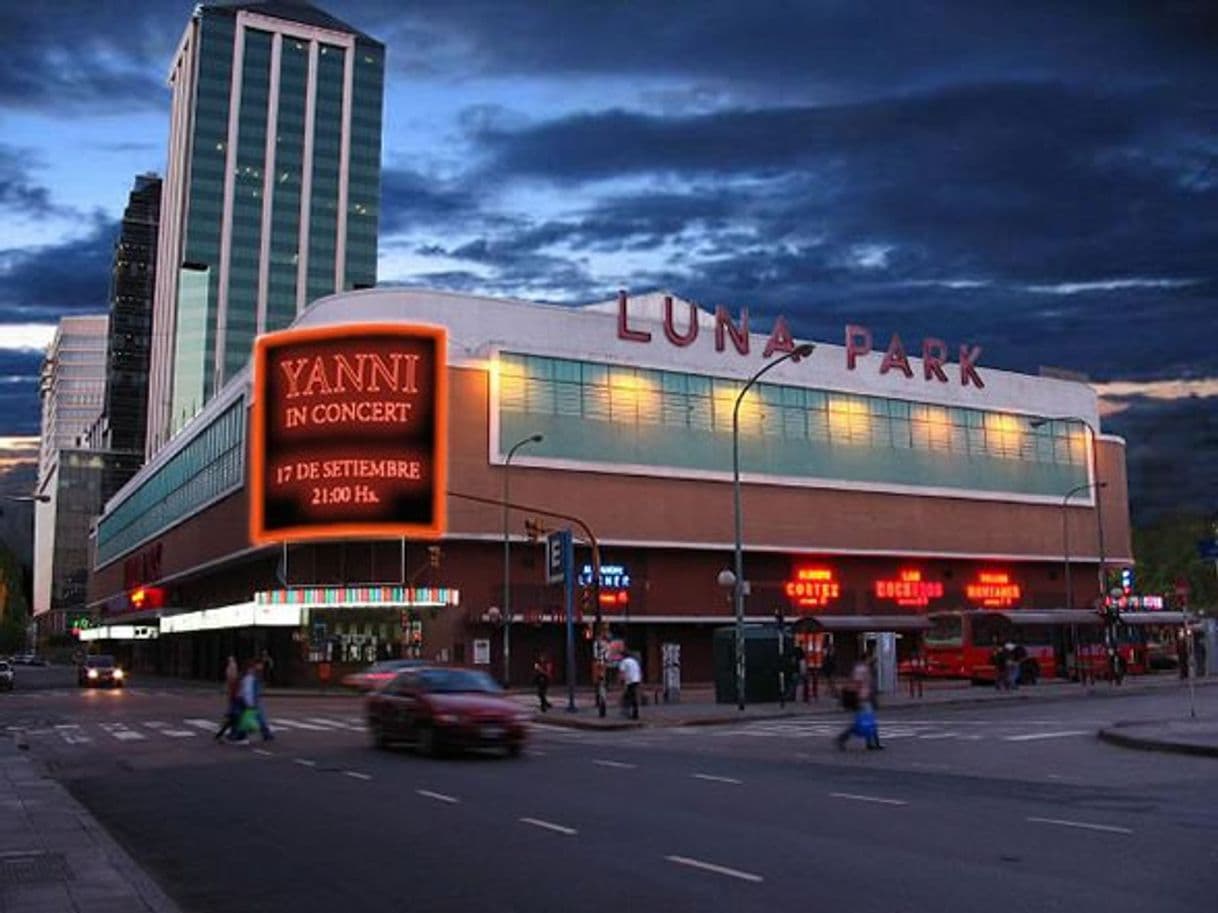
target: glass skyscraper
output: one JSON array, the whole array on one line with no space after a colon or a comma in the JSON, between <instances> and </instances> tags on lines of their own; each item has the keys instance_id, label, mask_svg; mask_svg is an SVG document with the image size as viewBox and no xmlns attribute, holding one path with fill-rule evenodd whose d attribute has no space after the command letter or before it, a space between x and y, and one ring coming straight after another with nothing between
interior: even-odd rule
<instances>
[{"instance_id":1,"label":"glass skyscraper","mask_svg":"<svg viewBox=\"0 0 1218 913\"><path fill-rule=\"evenodd\" d=\"M169 155L162 203L149 392L147 454L154 453L249 360L255 334L285 327L313 300L333 292L373 286L376 279L384 45L304 2L272 2L197 7L179 45L169 75L172 97Z\"/></svg>"}]
</instances>

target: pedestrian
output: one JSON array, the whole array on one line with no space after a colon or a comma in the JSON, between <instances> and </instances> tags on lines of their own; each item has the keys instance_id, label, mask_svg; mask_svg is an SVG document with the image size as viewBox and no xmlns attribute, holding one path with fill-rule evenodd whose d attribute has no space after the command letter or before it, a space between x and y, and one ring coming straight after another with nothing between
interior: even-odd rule
<instances>
[{"instance_id":1,"label":"pedestrian","mask_svg":"<svg viewBox=\"0 0 1218 913\"><path fill-rule=\"evenodd\" d=\"M263 649L261 656L261 661L262 679L266 686L274 683L274 671L275 663L273 658L267 649Z\"/></svg>"},{"instance_id":2,"label":"pedestrian","mask_svg":"<svg viewBox=\"0 0 1218 913\"><path fill-rule=\"evenodd\" d=\"M880 750L884 747L879 742L878 725L875 714L874 691L874 682L870 666L866 658L860 658L854 665L849 683L842 688L843 708L854 710L854 717L850 726L838 735L835 740L839 750L844 750L849 739L853 734L862 737L868 750Z\"/></svg>"},{"instance_id":3,"label":"pedestrian","mask_svg":"<svg viewBox=\"0 0 1218 913\"><path fill-rule=\"evenodd\" d=\"M823 648L820 672L825 681L830 697L837 698L837 690L835 682L836 666L836 653L832 640L825 640Z\"/></svg>"},{"instance_id":4,"label":"pedestrian","mask_svg":"<svg viewBox=\"0 0 1218 913\"><path fill-rule=\"evenodd\" d=\"M534 681L541 712L547 712L552 705L548 699L547 693L552 677L552 665L545 651L539 651L535 656L535 660L533 665Z\"/></svg>"},{"instance_id":5,"label":"pedestrian","mask_svg":"<svg viewBox=\"0 0 1218 913\"><path fill-rule=\"evenodd\" d=\"M618 669L624 686L622 701L623 715L629 713L630 719L639 720L639 687L642 677L640 664L634 654L628 652L619 663Z\"/></svg>"},{"instance_id":6,"label":"pedestrian","mask_svg":"<svg viewBox=\"0 0 1218 913\"><path fill-rule=\"evenodd\" d=\"M998 639L994 638L994 649L991 656L991 660L995 670L995 684L997 690L1006 690L1009 686L1007 668L1009 656L1005 645L999 644Z\"/></svg>"},{"instance_id":7,"label":"pedestrian","mask_svg":"<svg viewBox=\"0 0 1218 913\"><path fill-rule=\"evenodd\" d=\"M1020 643L1016 644L1009 641L1006 645L1009 657L1008 671L1011 690L1017 690L1020 682L1024 662L1027 657L1027 649Z\"/></svg>"},{"instance_id":8,"label":"pedestrian","mask_svg":"<svg viewBox=\"0 0 1218 913\"><path fill-rule=\"evenodd\" d=\"M809 690L809 666L806 653L800 645L796 644L795 648L796 652L796 674L798 684L802 686L803 696L803 702L808 703L810 699ZM795 700L795 689L793 688L792 700Z\"/></svg>"},{"instance_id":9,"label":"pedestrian","mask_svg":"<svg viewBox=\"0 0 1218 913\"><path fill-rule=\"evenodd\" d=\"M239 725L243 732L249 732L256 726L260 733L263 741L271 741L274 737L267 723L261 703L261 663L251 659L241 683L240 694L243 705L242 718ZM250 714L252 714L252 726L250 720Z\"/></svg>"},{"instance_id":10,"label":"pedestrian","mask_svg":"<svg viewBox=\"0 0 1218 913\"><path fill-rule=\"evenodd\" d=\"M923 697L923 685L925 670L925 662L919 646L916 642L912 645L909 662L909 689L910 697Z\"/></svg>"},{"instance_id":11,"label":"pedestrian","mask_svg":"<svg viewBox=\"0 0 1218 913\"><path fill-rule=\"evenodd\" d=\"M226 666L225 673L226 711L221 727L214 735L215 741L220 741L227 733L230 740L235 740L238 733L238 722L242 709L239 692L241 678L238 664L235 656L229 655Z\"/></svg>"}]
</instances>

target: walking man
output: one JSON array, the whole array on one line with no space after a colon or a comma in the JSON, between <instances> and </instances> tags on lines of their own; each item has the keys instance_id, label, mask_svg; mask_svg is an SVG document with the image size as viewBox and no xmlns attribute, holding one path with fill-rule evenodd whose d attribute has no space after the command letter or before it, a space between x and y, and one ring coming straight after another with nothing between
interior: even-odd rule
<instances>
[{"instance_id":1,"label":"walking man","mask_svg":"<svg viewBox=\"0 0 1218 913\"><path fill-rule=\"evenodd\" d=\"M641 680L641 667L634 654L627 653L619 663L619 673L624 684L623 701L623 713L629 711L630 719L639 720L639 695L638 691Z\"/></svg>"},{"instance_id":2,"label":"walking man","mask_svg":"<svg viewBox=\"0 0 1218 913\"><path fill-rule=\"evenodd\" d=\"M238 722L242 709L239 692L241 676L235 656L229 655L225 670L226 712L221 726L214 736L215 741L219 741L227 734L231 741L238 737Z\"/></svg>"},{"instance_id":3,"label":"walking man","mask_svg":"<svg viewBox=\"0 0 1218 913\"><path fill-rule=\"evenodd\" d=\"M256 660L251 660L241 683L240 695L246 712L252 711L263 741L271 741L274 737L267 723L261 703L261 664Z\"/></svg>"},{"instance_id":4,"label":"walking man","mask_svg":"<svg viewBox=\"0 0 1218 913\"><path fill-rule=\"evenodd\" d=\"M552 664L544 651L539 651L536 656L533 668L534 676L534 682L541 712L547 712L552 705L547 695L552 676Z\"/></svg>"},{"instance_id":5,"label":"walking man","mask_svg":"<svg viewBox=\"0 0 1218 913\"><path fill-rule=\"evenodd\" d=\"M859 659L854 665L849 684L843 687L843 705L856 710L852 724L836 737L836 743L839 750L844 750L849 739L853 734L862 737L868 750L882 750L878 733L878 723L875 716L874 689L875 685L869 663L864 659Z\"/></svg>"}]
</instances>

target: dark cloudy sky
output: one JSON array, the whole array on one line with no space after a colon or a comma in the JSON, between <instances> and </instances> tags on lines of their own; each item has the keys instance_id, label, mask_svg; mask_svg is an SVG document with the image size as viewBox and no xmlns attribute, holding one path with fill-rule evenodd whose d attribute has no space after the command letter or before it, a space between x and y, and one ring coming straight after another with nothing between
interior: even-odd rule
<instances>
[{"instance_id":1,"label":"dark cloudy sky","mask_svg":"<svg viewBox=\"0 0 1218 913\"><path fill-rule=\"evenodd\" d=\"M915 339L930 334L984 345L983 364L1029 371L1045 363L1081 370L1100 380L1218 379L1218 3L1057 0L868 3L851 0L645 2L641 0L321 0L320 6L388 44L380 279L573 303L662 286L707 305L745 306L763 318L784 311L799 335L838 342L847 319ZM104 310L110 246L134 174L164 169L168 102L164 73L193 4L176 0L62 0L0 5L0 434L37 432L34 347L61 314Z\"/></svg>"}]
</instances>

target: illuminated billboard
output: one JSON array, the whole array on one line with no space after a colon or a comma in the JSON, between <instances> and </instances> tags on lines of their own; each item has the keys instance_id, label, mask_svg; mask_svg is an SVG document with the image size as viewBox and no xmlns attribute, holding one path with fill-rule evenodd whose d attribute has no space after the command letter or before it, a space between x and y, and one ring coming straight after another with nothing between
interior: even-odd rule
<instances>
[{"instance_id":1,"label":"illuminated billboard","mask_svg":"<svg viewBox=\"0 0 1218 913\"><path fill-rule=\"evenodd\" d=\"M967 583L966 596L969 601L988 608L1011 608L1022 598L1022 589L1019 583L1013 580L1008 573L995 571L981 571L974 582Z\"/></svg>"},{"instance_id":2,"label":"illuminated billboard","mask_svg":"<svg viewBox=\"0 0 1218 913\"><path fill-rule=\"evenodd\" d=\"M444 531L447 458L446 331L440 327L399 324L360 324L275 332L258 337L254 347L250 479L250 537L254 544L351 536L436 538Z\"/></svg>"},{"instance_id":3,"label":"illuminated billboard","mask_svg":"<svg viewBox=\"0 0 1218 913\"><path fill-rule=\"evenodd\" d=\"M902 569L896 579L878 579L874 582L876 598L883 600L890 600L903 607L927 607L931 600L944 597L944 586L942 582L924 580L921 571L916 569Z\"/></svg>"},{"instance_id":4,"label":"illuminated billboard","mask_svg":"<svg viewBox=\"0 0 1218 913\"><path fill-rule=\"evenodd\" d=\"M796 606L807 608L821 608L838 599L841 593L840 584L832 568L819 566L795 566L792 579L785 582L784 590L789 600Z\"/></svg>"}]
</instances>

